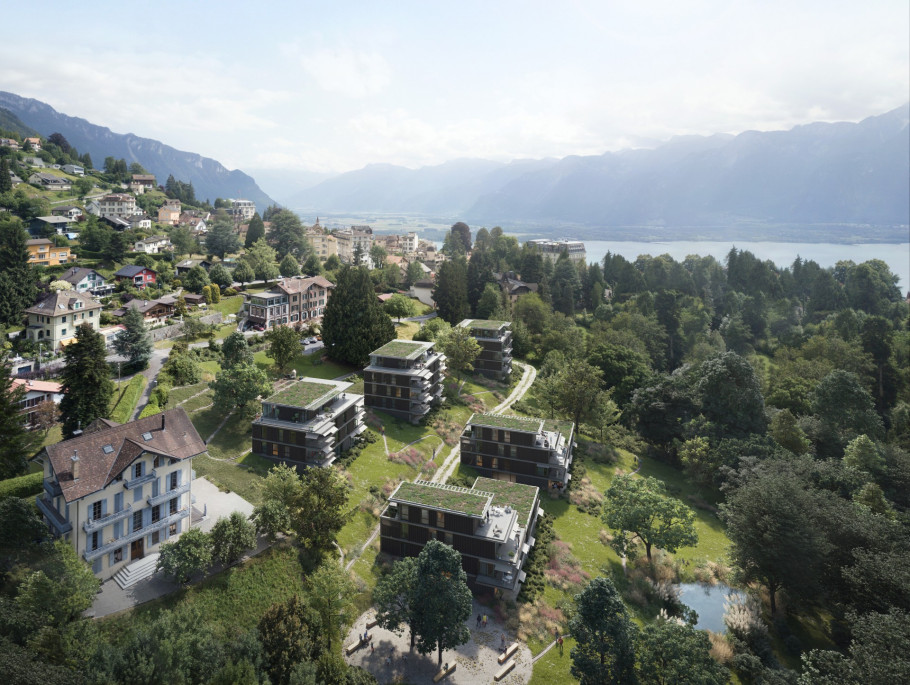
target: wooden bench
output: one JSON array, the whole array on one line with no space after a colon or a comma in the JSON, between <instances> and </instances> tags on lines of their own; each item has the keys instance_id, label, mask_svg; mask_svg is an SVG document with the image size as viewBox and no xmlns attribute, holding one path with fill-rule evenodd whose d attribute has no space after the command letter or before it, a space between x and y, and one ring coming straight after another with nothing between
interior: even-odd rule
<instances>
[{"instance_id":1,"label":"wooden bench","mask_svg":"<svg viewBox=\"0 0 910 685\"><path fill-rule=\"evenodd\" d=\"M368 630L377 626L379 622L375 619L373 619L366 624L366 627Z\"/></svg>"},{"instance_id":2,"label":"wooden bench","mask_svg":"<svg viewBox=\"0 0 910 685\"><path fill-rule=\"evenodd\" d=\"M502 664L510 658L517 652L518 648L518 642L511 644L506 650L505 652L498 657L498 663Z\"/></svg>"},{"instance_id":3,"label":"wooden bench","mask_svg":"<svg viewBox=\"0 0 910 685\"><path fill-rule=\"evenodd\" d=\"M371 636L368 634L366 638L362 636L359 637L358 641L352 644L345 648L345 651L348 656L359 649L365 645L369 643Z\"/></svg>"},{"instance_id":4,"label":"wooden bench","mask_svg":"<svg viewBox=\"0 0 910 685\"><path fill-rule=\"evenodd\" d=\"M432 682L437 683L444 678L450 674L455 672L457 664L454 663L449 666L448 670L442 668L434 677Z\"/></svg>"},{"instance_id":5,"label":"wooden bench","mask_svg":"<svg viewBox=\"0 0 910 685\"><path fill-rule=\"evenodd\" d=\"M498 682L504 678L516 665L515 659L510 659L494 676L494 681Z\"/></svg>"}]
</instances>

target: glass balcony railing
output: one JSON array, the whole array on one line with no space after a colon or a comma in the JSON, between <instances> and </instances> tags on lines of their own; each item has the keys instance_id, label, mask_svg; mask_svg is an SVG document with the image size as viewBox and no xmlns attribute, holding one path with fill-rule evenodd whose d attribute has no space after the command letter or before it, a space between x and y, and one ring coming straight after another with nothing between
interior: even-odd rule
<instances>
[{"instance_id":1,"label":"glass balcony railing","mask_svg":"<svg viewBox=\"0 0 910 685\"><path fill-rule=\"evenodd\" d=\"M97 519L91 519L83 523L83 529L86 533L90 533L100 529L107 525L130 516L132 512L132 508L131 504L127 504L124 508L119 511L107 514Z\"/></svg>"}]
</instances>

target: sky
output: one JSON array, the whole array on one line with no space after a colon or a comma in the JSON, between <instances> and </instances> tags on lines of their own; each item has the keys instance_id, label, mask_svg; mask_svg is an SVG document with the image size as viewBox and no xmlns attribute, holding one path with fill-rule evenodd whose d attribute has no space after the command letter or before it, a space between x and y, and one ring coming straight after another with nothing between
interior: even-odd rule
<instances>
[{"instance_id":1,"label":"sky","mask_svg":"<svg viewBox=\"0 0 910 685\"><path fill-rule=\"evenodd\" d=\"M342 172L381 162L417 168L459 158L512 159L588 155L632 147L650 147L673 136L783 129L815 121L855 121L893 109L910 99L910 8L908 0L765 0L760 2L713 0L615 2L611 0L410 2L200 1L54 3L38 11L24 2L3 9L5 29L0 48L0 89L41 100L59 111L123 133L132 133L218 160L229 168Z\"/></svg>"}]
</instances>

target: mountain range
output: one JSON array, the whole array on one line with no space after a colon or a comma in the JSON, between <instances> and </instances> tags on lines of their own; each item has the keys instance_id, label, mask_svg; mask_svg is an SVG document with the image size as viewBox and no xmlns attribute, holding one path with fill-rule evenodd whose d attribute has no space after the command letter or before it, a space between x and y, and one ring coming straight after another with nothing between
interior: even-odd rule
<instances>
[{"instance_id":1,"label":"mountain range","mask_svg":"<svg viewBox=\"0 0 910 685\"><path fill-rule=\"evenodd\" d=\"M196 198L214 201L217 197L251 199L260 210L276 202L260 188L252 177L239 170L229 170L217 161L192 152L180 151L159 141L130 134L116 134L108 128L95 125L83 119L62 114L43 102L0 90L0 107L18 118L22 123L46 137L56 132L60 133L81 153L89 152L95 165L100 167L106 157L111 156L117 159L125 159L127 163L138 162L163 185L169 175L182 182L192 182Z\"/></svg>"},{"instance_id":2,"label":"mountain range","mask_svg":"<svg viewBox=\"0 0 910 685\"><path fill-rule=\"evenodd\" d=\"M329 179L284 200L287 205L302 212L327 214L350 212L401 213L446 217L484 225L523 226L542 234L570 226L579 237L597 237L606 229L641 239L684 234L705 238L728 234L731 227L746 227L745 236L759 226L779 228L793 237L815 232L817 238L846 229L851 236L868 232L906 241L910 213L910 104L856 123L814 123L783 131L748 131L738 135L680 136L652 149L628 150L597 155L501 163L467 158L415 170L379 163Z\"/></svg>"}]
</instances>

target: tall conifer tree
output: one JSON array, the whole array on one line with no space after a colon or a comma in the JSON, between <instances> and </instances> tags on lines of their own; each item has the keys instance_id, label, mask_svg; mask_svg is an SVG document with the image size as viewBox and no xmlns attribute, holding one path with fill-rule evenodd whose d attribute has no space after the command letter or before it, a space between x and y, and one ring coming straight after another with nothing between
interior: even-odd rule
<instances>
[{"instance_id":1,"label":"tall conifer tree","mask_svg":"<svg viewBox=\"0 0 910 685\"><path fill-rule=\"evenodd\" d=\"M470 310L467 291L467 267L464 258L458 258L451 261L444 262L440 267L437 275L436 286L433 291L433 297L436 303L438 315L453 326L470 315Z\"/></svg>"},{"instance_id":2,"label":"tall conifer tree","mask_svg":"<svg viewBox=\"0 0 910 685\"><path fill-rule=\"evenodd\" d=\"M0 219L0 323L11 325L21 325L24 309L34 304L37 294L37 286L33 268L28 264L29 255L26 244L28 237L19 219L6 216L5 220Z\"/></svg>"},{"instance_id":3,"label":"tall conifer tree","mask_svg":"<svg viewBox=\"0 0 910 685\"><path fill-rule=\"evenodd\" d=\"M369 353L395 338L394 326L390 318L382 309L372 285L369 272L365 267L354 267L345 265L338 274L336 286L326 306L323 318L322 333L329 356L336 360L357 366L365 366L369 360Z\"/></svg>"},{"instance_id":4,"label":"tall conifer tree","mask_svg":"<svg viewBox=\"0 0 910 685\"><path fill-rule=\"evenodd\" d=\"M85 323L77 328L76 341L65 348L64 354L66 364L62 373L62 382L64 394L60 404L63 426L63 434L68 437L77 429L84 428L97 418L108 417L110 401L114 391L114 387L106 360L105 338Z\"/></svg>"}]
</instances>

